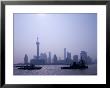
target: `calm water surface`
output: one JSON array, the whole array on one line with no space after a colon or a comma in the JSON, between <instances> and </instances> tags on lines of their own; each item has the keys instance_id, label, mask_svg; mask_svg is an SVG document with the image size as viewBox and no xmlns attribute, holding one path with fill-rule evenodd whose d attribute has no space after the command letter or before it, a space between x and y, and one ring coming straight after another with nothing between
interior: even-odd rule
<instances>
[{"instance_id":1,"label":"calm water surface","mask_svg":"<svg viewBox=\"0 0 110 88\"><path fill-rule=\"evenodd\" d=\"M61 67L65 66L69 66L67 65L39 65L42 66L42 69L38 70L26 70L16 69L18 68L14 67L14 72L13 70L14 75L97 75L97 65L95 64L91 65L90 66L89 64L88 69L81 70L79 69L61 69Z\"/></svg>"}]
</instances>

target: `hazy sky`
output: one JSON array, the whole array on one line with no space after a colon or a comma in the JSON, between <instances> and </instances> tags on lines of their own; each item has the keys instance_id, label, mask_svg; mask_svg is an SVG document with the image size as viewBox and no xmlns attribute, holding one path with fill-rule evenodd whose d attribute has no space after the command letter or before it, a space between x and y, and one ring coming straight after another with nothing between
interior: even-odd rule
<instances>
[{"instance_id":1,"label":"hazy sky","mask_svg":"<svg viewBox=\"0 0 110 88\"><path fill-rule=\"evenodd\" d=\"M80 55L80 51L86 51L88 55L94 59L98 58L97 57L97 14L93 13L84 13L72 14L67 14L63 13L65 14L14 14L14 63L19 63L24 61L24 57L26 53L27 54L29 58L29 60L33 58L33 56L37 54L37 49L36 44L37 36L38 36L40 44L40 53L46 53L48 56L48 52L51 51L53 57L54 53L55 54L59 57L64 58L64 48L68 49L66 50L72 53L72 58L74 54Z\"/></svg>"}]
</instances>

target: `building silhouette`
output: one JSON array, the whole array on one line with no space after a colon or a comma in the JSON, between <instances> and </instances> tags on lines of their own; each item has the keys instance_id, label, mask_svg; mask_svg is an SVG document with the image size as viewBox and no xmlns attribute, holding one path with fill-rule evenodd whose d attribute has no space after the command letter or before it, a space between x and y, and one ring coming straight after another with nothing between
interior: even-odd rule
<instances>
[{"instance_id":1,"label":"building silhouette","mask_svg":"<svg viewBox=\"0 0 110 88\"><path fill-rule=\"evenodd\" d=\"M56 54L53 55L53 57L52 59L51 52L48 53L48 58L46 53L41 53L39 56L39 48L40 42L38 40L38 36L37 38L37 43L36 41L37 51L37 55L33 56L34 57L30 60L30 64L41 65L46 65L47 63L47 65L51 64L55 65L59 64L58 65L60 64L65 65L69 65L73 63L74 62L78 63L83 61L84 63L89 64L93 63L92 60L93 59L89 56L87 56L87 52L85 51L81 51L80 53L80 57L78 60L78 55L73 55L75 56L71 57L71 52L67 52L65 47L64 49L64 59L58 58L60 59L58 59ZM24 62L25 64L28 63L28 57L29 56L25 55ZM95 60L94 62L96 62Z\"/></svg>"},{"instance_id":2,"label":"building silhouette","mask_svg":"<svg viewBox=\"0 0 110 88\"><path fill-rule=\"evenodd\" d=\"M57 64L57 58L56 53L53 57L53 63L56 64Z\"/></svg>"},{"instance_id":3,"label":"building silhouette","mask_svg":"<svg viewBox=\"0 0 110 88\"><path fill-rule=\"evenodd\" d=\"M66 60L66 48L64 48L64 60Z\"/></svg>"},{"instance_id":4,"label":"building silhouette","mask_svg":"<svg viewBox=\"0 0 110 88\"><path fill-rule=\"evenodd\" d=\"M28 64L28 58L27 54L25 54L24 59L24 64Z\"/></svg>"},{"instance_id":5,"label":"building silhouette","mask_svg":"<svg viewBox=\"0 0 110 88\"><path fill-rule=\"evenodd\" d=\"M78 55L74 55L73 57L73 61L77 63L78 63Z\"/></svg>"},{"instance_id":6,"label":"building silhouette","mask_svg":"<svg viewBox=\"0 0 110 88\"><path fill-rule=\"evenodd\" d=\"M48 63L49 64L51 64L51 52L49 52Z\"/></svg>"},{"instance_id":7,"label":"building silhouette","mask_svg":"<svg viewBox=\"0 0 110 88\"><path fill-rule=\"evenodd\" d=\"M37 49L37 59L39 59L39 44L40 44L38 40L38 36L37 38L37 43L36 41Z\"/></svg>"},{"instance_id":8,"label":"building silhouette","mask_svg":"<svg viewBox=\"0 0 110 88\"><path fill-rule=\"evenodd\" d=\"M39 57L39 44L40 44L38 40L38 36L37 38L37 43L36 41L37 49L37 56L33 56L33 59L30 60L30 64L39 65L41 64L42 65L46 63L45 60L46 55L45 54L41 54Z\"/></svg>"},{"instance_id":9,"label":"building silhouette","mask_svg":"<svg viewBox=\"0 0 110 88\"><path fill-rule=\"evenodd\" d=\"M70 52L67 52L66 64L71 64L72 63L71 54Z\"/></svg>"},{"instance_id":10,"label":"building silhouette","mask_svg":"<svg viewBox=\"0 0 110 88\"><path fill-rule=\"evenodd\" d=\"M47 54L45 53L41 53L39 58L40 62L42 60L45 65L47 62Z\"/></svg>"},{"instance_id":11,"label":"building silhouette","mask_svg":"<svg viewBox=\"0 0 110 88\"><path fill-rule=\"evenodd\" d=\"M87 65L87 52L83 51L81 51L80 56L81 61L82 59Z\"/></svg>"},{"instance_id":12,"label":"building silhouette","mask_svg":"<svg viewBox=\"0 0 110 88\"><path fill-rule=\"evenodd\" d=\"M70 60L71 60L71 53L69 52L67 52L67 59Z\"/></svg>"}]
</instances>

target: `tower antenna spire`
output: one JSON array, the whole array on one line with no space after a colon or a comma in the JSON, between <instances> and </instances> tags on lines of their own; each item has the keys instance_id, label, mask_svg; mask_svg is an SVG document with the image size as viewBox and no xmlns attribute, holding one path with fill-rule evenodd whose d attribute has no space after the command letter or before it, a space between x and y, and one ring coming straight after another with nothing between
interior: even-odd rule
<instances>
[{"instance_id":1,"label":"tower antenna spire","mask_svg":"<svg viewBox=\"0 0 110 88\"><path fill-rule=\"evenodd\" d=\"M38 40L38 35L37 37L37 42Z\"/></svg>"}]
</instances>

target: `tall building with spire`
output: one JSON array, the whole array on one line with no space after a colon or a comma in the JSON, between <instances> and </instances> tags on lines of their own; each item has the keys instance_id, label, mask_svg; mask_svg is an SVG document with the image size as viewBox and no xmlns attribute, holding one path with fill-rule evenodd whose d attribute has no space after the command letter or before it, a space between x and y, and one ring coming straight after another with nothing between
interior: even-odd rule
<instances>
[{"instance_id":1,"label":"tall building with spire","mask_svg":"<svg viewBox=\"0 0 110 88\"><path fill-rule=\"evenodd\" d=\"M64 60L66 60L66 48L64 48Z\"/></svg>"},{"instance_id":2,"label":"tall building with spire","mask_svg":"<svg viewBox=\"0 0 110 88\"><path fill-rule=\"evenodd\" d=\"M37 49L37 59L39 59L39 44L40 44L38 40L38 36L37 38L37 43L36 41Z\"/></svg>"}]
</instances>

